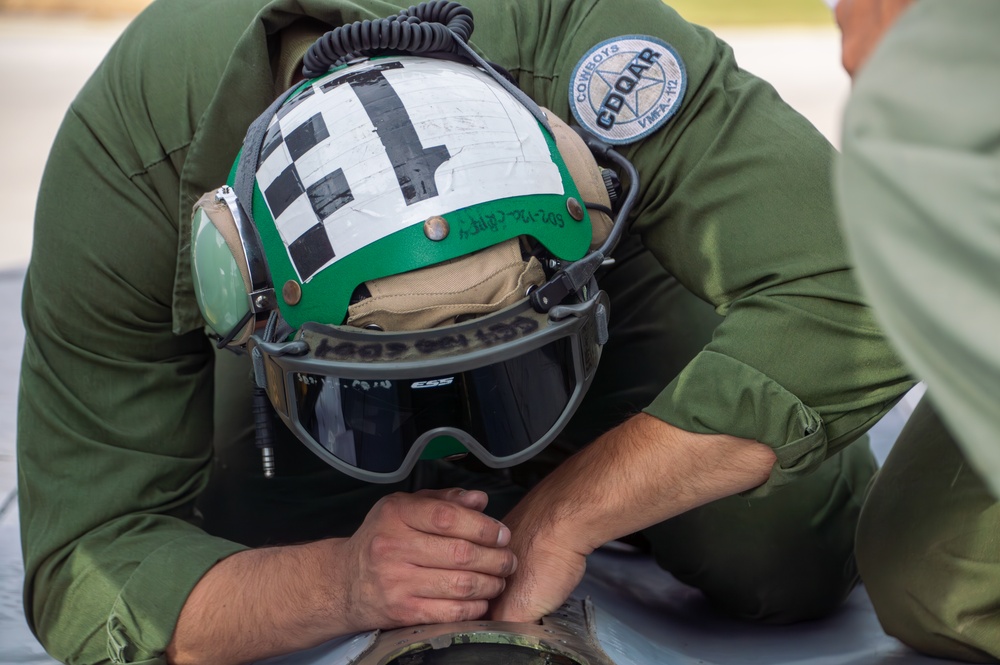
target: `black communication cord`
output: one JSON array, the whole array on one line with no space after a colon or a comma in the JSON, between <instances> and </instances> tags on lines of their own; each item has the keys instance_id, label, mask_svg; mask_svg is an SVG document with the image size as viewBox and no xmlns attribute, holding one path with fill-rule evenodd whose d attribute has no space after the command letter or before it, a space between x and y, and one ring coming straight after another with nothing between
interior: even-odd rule
<instances>
[{"instance_id":1,"label":"black communication cord","mask_svg":"<svg viewBox=\"0 0 1000 665\"><path fill-rule=\"evenodd\" d=\"M303 59L303 75L307 78L315 78L355 58L381 54L403 53L411 55L442 53L458 55L481 68L527 108L543 127L552 134L547 118L538 105L506 77L497 71L467 44L475 26L471 10L452 0L432 0L400 11L397 15L382 19L358 21L337 28L321 36L308 50Z\"/></svg>"},{"instance_id":2,"label":"black communication cord","mask_svg":"<svg viewBox=\"0 0 1000 665\"><path fill-rule=\"evenodd\" d=\"M633 164L609 145L580 127L573 127L578 134L598 160L613 163L626 172L630 183L629 190L625 198L620 204L616 204L617 212L614 223L608 236L600 247L560 270L542 286L532 291L529 297L534 309L539 312L548 312L554 307L562 303L568 295L579 292L589 282L597 271L611 255L625 231L630 213L638 198L640 189L639 175ZM588 202L587 207L597 207Z\"/></svg>"},{"instance_id":3,"label":"black communication cord","mask_svg":"<svg viewBox=\"0 0 1000 665\"><path fill-rule=\"evenodd\" d=\"M307 52L303 61L303 74L308 78L315 78L353 58L366 56L387 51L397 51L413 54L440 52L464 53L456 39L464 43L470 39L474 26L472 11L457 2L446 0L431 0L401 11L397 15L378 20L363 20L339 27L323 35Z\"/></svg>"}]
</instances>

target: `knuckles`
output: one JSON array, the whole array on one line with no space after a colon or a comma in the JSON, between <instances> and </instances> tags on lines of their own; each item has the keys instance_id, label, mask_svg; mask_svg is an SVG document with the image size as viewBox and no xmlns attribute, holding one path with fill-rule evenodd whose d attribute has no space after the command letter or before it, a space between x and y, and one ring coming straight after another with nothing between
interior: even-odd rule
<instances>
[{"instance_id":1,"label":"knuckles","mask_svg":"<svg viewBox=\"0 0 1000 665\"><path fill-rule=\"evenodd\" d=\"M497 542L498 538L498 525L488 518L483 517L479 522L478 536L481 542L486 543Z\"/></svg>"},{"instance_id":2,"label":"knuckles","mask_svg":"<svg viewBox=\"0 0 1000 665\"><path fill-rule=\"evenodd\" d=\"M394 493L381 498L372 509L371 513L383 519L399 519L405 511L404 504L408 502L407 494L403 493Z\"/></svg>"},{"instance_id":3,"label":"knuckles","mask_svg":"<svg viewBox=\"0 0 1000 665\"><path fill-rule=\"evenodd\" d=\"M451 620L452 622L475 620L485 616L488 610L488 601L484 600L464 603L454 609L455 618Z\"/></svg>"},{"instance_id":4,"label":"knuckles","mask_svg":"<svg viewBox=\"0 0 1000 665\"><path fill-rule=\"evenodd\" d=\"M423 599L412 598L407 602L400 603L386 609L385 616L389 623L384 628L430 624L453 623L478 619L484 616L488 610L488 600L476 600L434 601Z\"/></svg>"},{"instance_id":5,"label":"knuckles","mask_svg":"<svg viewBox=\"0 0 1000 665\"><path fill-rule=\"evenodd\" d=\"M453 564L462 567L467 567L473 564L477 558L477 547L468 541L462 540L453 540L450 544L450 555Z\"/></svg>"},{"instance_id":6,"label":"knuckles","mask_svg":"<svg viewBox=\"0 0 1000 665\"><path fill-rule=\"evenodd\" d=\"M444 502L440 502L435 504L431 510L430 517L430 522L433 528L439 533L445 534L450 532L455 526L459 519L458 510L454 505Z\"/></svg>"},{"instance_id":7,"label":"knuckles","mask_svg":"<svg viewBox=\"0 0 1000 665\"><path fill-rule=\"evenodd\" d=\"M448 597L461 600L468 600L475 599L479 591L479 586L474 575L467 573L457 572L446 576L444 594Z\"/></svg>"},{"instance_id":8,"label":"knuckles","mask_svg":"<svg viewBox=\"0 0 1000 665\"><path fill-rule=\"evenodd\" d=\"M389 535L379 533L372 536L368 543L368 551L369 561L377 563L391 558L393 554L397 551L397 539Z\"/></svg>"},{"instance_id":9,"label":"knuckles","mask_svg":"<svg viewBox=\"0 0 1000 665\"><path fill-rule=\"evenodd\" d=\"M485 615L488 610L488 601L484 600L477 600L473 601L458 601L448 604L442 609L435 613L437 618L427 623L450 623L474 620L480 618Z\"/></svg>"},{"instance_id":10,"label":"knuckles","mask_svg":"<svg viewBox=\"0 0 1000 665\"><path fill-rule=\"evenodd\" d=\"M508 551L502 562L501 569L499 573L503 578L513 574L517 568L517 558L513 553Z\"/></svg>"}]
</instances>

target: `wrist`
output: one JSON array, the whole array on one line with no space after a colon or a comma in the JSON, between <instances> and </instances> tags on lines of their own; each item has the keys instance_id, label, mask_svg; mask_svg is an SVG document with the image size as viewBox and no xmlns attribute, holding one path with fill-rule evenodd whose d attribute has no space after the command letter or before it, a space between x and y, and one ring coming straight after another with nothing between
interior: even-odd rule
<instances>
[{"instance_id":1,"label":"wrist","mask_svg":"<svg viewBox=\"0 0 1000 665\"><path fill-rule=\"evenodd\" d=\"M301 612L303 630L320 630L328 634L324 638L358 632L367 629L356 625L354 613L348 601L351 596L349 587L352 577L347 569L350 565L351 557L348 539L327 539L299 545L299 576L303 583L299 589L304 602L305 611Z\"/></svg>"},{"instance_id":2,"label":"wrist","mask_svg":"<svg viewBox=\"0 0 1000 665\"><path fill-rule=\"evenodd\" d=\"M502 521L511 531L510 546L520 561L539 553L547 553L572 551L587 557L595 548L584 535L585 529L581 528L582 516L578 514L579 503L572 501L572 493L563 479L558 478L561 470L557 470L537 484Z\"/></svg>"}]
</instances>

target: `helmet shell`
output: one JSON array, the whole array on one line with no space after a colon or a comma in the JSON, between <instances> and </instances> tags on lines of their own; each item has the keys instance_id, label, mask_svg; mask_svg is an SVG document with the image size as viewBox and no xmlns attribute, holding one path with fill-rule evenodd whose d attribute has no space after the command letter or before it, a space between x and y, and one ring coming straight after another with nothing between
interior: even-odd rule
<instances>
[{"instance_id":1,"label":"helmet shell","mask_svg":"<svg viewBox=\"0 0 1000 665\"><path fill-rule=\"evenodd\" d=\"M592 237L590 216L568 200L581 199L553 138L533 115L484 71L466 64L431 58L391 57L365 60L304 83L273 116L260 152L252 202L254 218L277 292L282 316L295 328L308 321L337 324L343 320L353 291L362 282L413 270L454 259L522 235L533 237L555 256L568 262L584 256ZM282 291L295 294L294 302L286 301ZM301 288L282 289L292 281Z\"/></svg>"}]
</instances>

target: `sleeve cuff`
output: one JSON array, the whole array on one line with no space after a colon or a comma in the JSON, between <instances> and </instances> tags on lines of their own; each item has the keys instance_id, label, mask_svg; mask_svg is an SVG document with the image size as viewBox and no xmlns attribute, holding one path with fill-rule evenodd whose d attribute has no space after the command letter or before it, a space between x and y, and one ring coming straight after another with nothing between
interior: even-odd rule
<instances>
[{"instance_id":1,"label":"sleeve cuff","mask_svg":"<svg viewBox=\"0 0 1000 665\"><path fill-rule=\"evenodd\" d=\"M113 606L107 622L108 656L114 664L148 665L166 663L164 652L172 636L179 614L191 591L204 574L218 561L246 548L242 545L221 539L198 534L182 536L161 546L144 559L134 571L122 589Z\"/></svg>"},{"instance_id":2,"label":"sleeve cuff","mask_svg":"<svg viewBox=\"0 0 1000 665\"><path fill-rule=\"evenodd\" d=\"M771 447L778 457L768 481L743 495L750 497L764 496L814 470L826 458L827 438L823 423L817 413L772 379L752 367L730 357L711 351L702 351L657 397L644 411L649 414L686 431L705 434L725 434L758 441Z\"/></svg>"}]
</instances>

